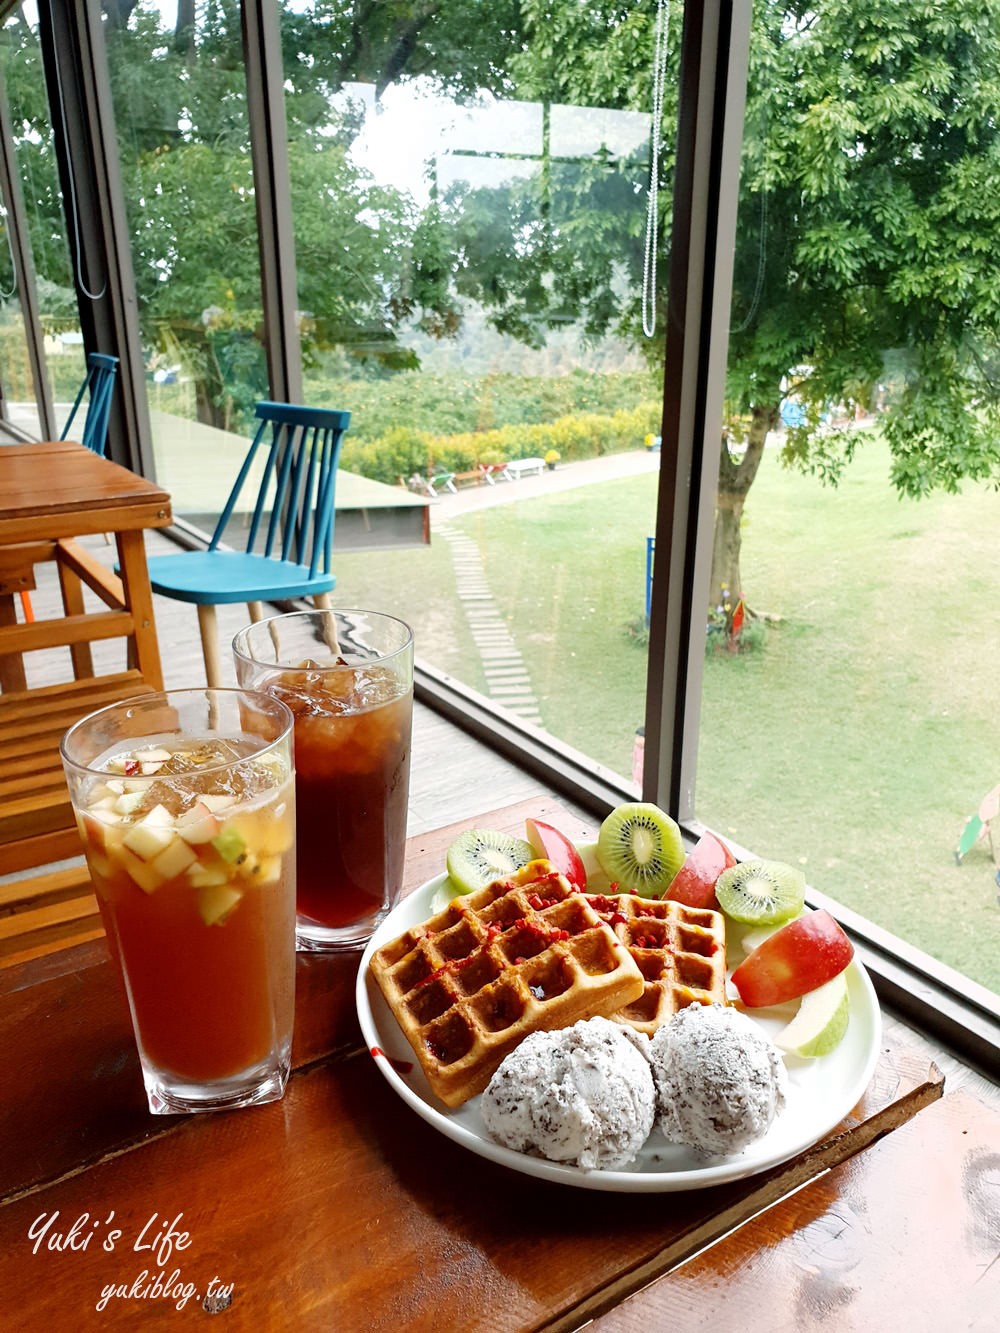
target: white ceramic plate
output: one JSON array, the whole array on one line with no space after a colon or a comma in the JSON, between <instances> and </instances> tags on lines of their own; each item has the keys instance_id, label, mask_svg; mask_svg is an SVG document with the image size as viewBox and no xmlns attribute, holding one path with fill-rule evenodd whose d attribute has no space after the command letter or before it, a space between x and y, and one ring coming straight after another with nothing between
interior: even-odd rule
<instances>
[{"instance_id":1,"label":"white ceramic plate","mask_svg":"<svg viewBox=\"0 0 1000 1333\"><path fill-rule=\"evenodd\" d=\"M830 1055L807 1061L788 1056L789 1092L786 1105L765 1136L742 1153L712 1158L666 1141L656 1128L631 1167L616 1171L583 1169L538 1158L502 1147L487 1136L481 1119L478 1096L457 1109L448 1109L431 1091L413 1051L367 970L373 951L433 914L432 899L445 880L443 875L424 884L397 906L378 928L362 956L356 986L357 1009L364 1040L389 1085L418 1114L438 1131L480 1156L532 1176L584 1188L620 1192L671 1192L706 1187L750 1176L788 1160L834 1129L858 1102L873 1076L881 1040L881 1016L872 984L860 961L850 963L847 974L850 1002L850 1024L845 1038ZM771 1037L793 1016L796 1004L755 1012L752 1016Z\"/></svg>"}]
</instances>

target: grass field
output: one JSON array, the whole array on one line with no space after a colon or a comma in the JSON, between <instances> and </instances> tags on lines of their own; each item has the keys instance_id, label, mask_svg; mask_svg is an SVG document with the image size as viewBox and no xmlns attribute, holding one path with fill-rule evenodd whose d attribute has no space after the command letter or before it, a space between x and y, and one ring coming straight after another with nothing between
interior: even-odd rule
<instances>
[{"instance_id":1,"label":"grass field","mask_svg":"<svg viewBox=\"0 0 1000 1333\"><path fill-rule=\"evenodd\" d=\"M696 806L699 818L763 855L800 864L816 887L997 992L1000 988L1000 912L991 861L983 843L957 867L952 852L965 820L1000 777L1000 709L997 698L997 554L1000 496L982 487L918 502L899 500L889 484L886 450L875 440L863 450L836 491L781 469L769 453L750 497L744 530L743 585L752 606L775 615L762 650L751 656L711 657L706 664ZM643 715L645 651L627 632L643 609L645 535L652 530L656 478L648 475L479 511L451 521L478 542L493 593L525 658L546 726L553 734L627 775L634 732ZM440 541L427 551L342 557L338 563L341 597L396 610L415 624L419 655L482 689L482 670L454 595L454 578L446 545Z\"/></svg>"}]
</instances>

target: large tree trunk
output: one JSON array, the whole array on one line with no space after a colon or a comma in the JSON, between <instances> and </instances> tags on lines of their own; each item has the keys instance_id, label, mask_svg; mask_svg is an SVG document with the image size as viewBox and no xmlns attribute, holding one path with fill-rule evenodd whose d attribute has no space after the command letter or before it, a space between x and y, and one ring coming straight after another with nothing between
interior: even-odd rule
<instances>
[{"instance_id":1,"label":"large tree trunk","mask_svg":"<svg viewBox=\"0 0 1000 1333\"><path fill-rule=\"evenodd\" d=\"M775 428L779 419L778 407L756 405L751 410L750 426L745 442L732 440L727 434L721 454L717 496L711 579L710 607L728 604L733 608L744 594L740 565L741 543L741 523L746 497L759 469L769 431Z\"/></svg>"}]
</instances>

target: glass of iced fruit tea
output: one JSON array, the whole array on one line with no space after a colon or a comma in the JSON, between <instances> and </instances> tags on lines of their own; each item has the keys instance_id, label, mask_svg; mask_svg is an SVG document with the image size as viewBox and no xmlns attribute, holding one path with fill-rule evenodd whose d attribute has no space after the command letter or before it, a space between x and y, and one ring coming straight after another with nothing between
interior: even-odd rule
<instances>
[{"instance_id":1,"label":"glass of iced fruit tea","mask_svg":"<svg viewBox=\"0 0 1000 1333\"><path fill-rule=\"evenodd\" d=\"M407 821L413 686L413 643L410 628L399 619L369 611L339 609L291 613L263 620L240 631L233 644L238 682L246 688L266 691L283 700L293 712L297 800L297 936L300 950L333 951L361 947L398 899L402 885Z\"/></svg>"},{"instance_id":2,"label":"glass of iced fruit tea","mask_svg":"<svg viewBox=\"0 0 1000 1333\"><path fill-rule=\"evenodd\" d=\"M289 1072L295 985L295 831L291 712L274 697L236 689L193 689L143 695L100 710L72 726L62 740L63 764L110 948L123 976L150 1110L158 1114L232 1108L277 1100L282 1096Z\"/></svg>"}]
</instances>

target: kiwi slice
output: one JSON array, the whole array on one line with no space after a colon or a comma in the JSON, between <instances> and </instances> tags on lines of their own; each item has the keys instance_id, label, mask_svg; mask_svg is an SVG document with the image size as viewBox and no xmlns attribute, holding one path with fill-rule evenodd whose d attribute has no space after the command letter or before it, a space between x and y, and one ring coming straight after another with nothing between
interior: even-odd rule
<instances>
[{"instance_id":1,"label":"kiwi slice","mask_svg":"<svg viewBox=\"0 0 1000 1333\"><path fill-rule=\"evenodd\" d=\"M804 906L805 876L799 869L780 862L757 860L742 862L725 870L716 882L716 897L725 914L736 922L756 925L779 925L801 914Z\"/></svg>"},{"instance_id":2,"label":"kiwi slice","mask_svg":"<svg viewBox=\"0 0 1000 1333\"><path fill-rule=\"evenodd\" d=\"M679 827L671 817L653 803L628 803L615 808L605 819L599 832L597 847L598 862L611 881L617 881L619 889L647 898L661 897L685 860L685 851Z\"/></svg>"},{"instance_id":3,"label":"kiwi slice","mask_svg":"<svg viewBox=\"0 0 1000 1333\"><path fill-rule=\"evenodd\" d=\"M535 857L533 850L525 840L491 830L467 830L458 836L449 846L446 859L448 873L458 893L470 893L496 880L506 878Z\"/></svg>"}]
</instances>

